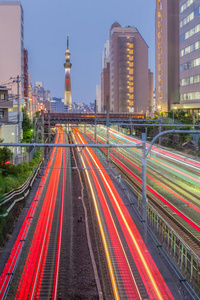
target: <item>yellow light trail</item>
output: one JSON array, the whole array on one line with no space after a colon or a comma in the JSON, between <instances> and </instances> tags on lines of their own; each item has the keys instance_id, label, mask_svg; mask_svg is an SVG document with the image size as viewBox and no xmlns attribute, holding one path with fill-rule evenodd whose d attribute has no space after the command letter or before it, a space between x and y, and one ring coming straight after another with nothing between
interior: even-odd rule
<instances>
[{"instance_id":1,"label":"yellow light trail","mask_svg":"<svg viewBox=\"0 0 200 300\"><path fill-rule=\"evenodd\" d=\"M161 294L152 274L146 262L144 257L136 240L130 228L122 211L114 194L103 173L101 169L90 152L91 151L87 148L86 148L88 152L94 163L99 170L99 172L101 175L103 179L111 194L123 221L129 233L134 244L139 255L143 265L151 282L154 289L158 297L158 299L164 299ZM84 142L80 136L79 134L78 134L83 144Z\"/></svg>"},{"instance_id":2,"label":"yellow light trail","mask_svg":"<svg viewBox=\"0 0 200 300\"><path fill-rule=\"evenodd\" d=\"M96 199L93 187L90 179L88 169L87 171L86 166L83 158L81 154L81 160L86 173L87 178L90 188L91 191L94 204L98 222L101 234L104 247L107 261L108 262L108 266L111 279L111 284L112 282L114 296L116 300L120 300L119 294L116 282L114 273L110 256L107 243L106 240L105 235L102 224L100 214L98 208Z\"/></svg>"}]
</instances>

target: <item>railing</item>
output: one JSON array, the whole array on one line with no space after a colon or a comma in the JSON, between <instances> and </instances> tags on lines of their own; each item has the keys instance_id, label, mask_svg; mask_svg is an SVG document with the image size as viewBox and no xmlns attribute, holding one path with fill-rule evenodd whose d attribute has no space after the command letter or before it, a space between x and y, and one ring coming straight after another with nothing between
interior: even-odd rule
<instances>
[{"instance_id":1,"label":"railing","mask_svg":"<svg viewBox=\"0 0 200 300\"><path fill-rule=\"evenodd\" d=\"M39 166L36 168L32 176L28 178L24 184L23 184L18 188L7 193L3 195L3 200L4 201L0 202L0 206L2 206L6 205L10 202L11 202L8 208L7 209L6 213L5 213L2 215L0 215L2 217L6 217L11 210L15 205L18 202L23 200L28 195L37 176L41 166L42 162L40 162Z\"/></svg>"},{"instance_id":2,"label":"railing","mask_svg":"<svg viewBox=\"0 0 200 300\"><path fill-rule=\"evenodd\" d=\"M26 152L21 155L19 155L15 156L12 160L11 158L11 163L15 165L21 164L21 163L25 162L29 163L33 158L34 154L36 150L34 147L31 152L28 153Z\"/></svg>"}]
</instances>

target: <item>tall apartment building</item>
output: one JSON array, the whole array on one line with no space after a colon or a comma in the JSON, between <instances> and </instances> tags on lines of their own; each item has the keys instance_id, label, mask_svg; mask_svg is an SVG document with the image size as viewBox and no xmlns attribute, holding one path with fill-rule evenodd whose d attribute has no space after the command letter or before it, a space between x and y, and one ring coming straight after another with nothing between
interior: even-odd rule
<instances>
[{"instance_id":1,"label":"tall apartment building","mask_svg":"<svg viewBox=\"0 0 200 300\"><path fill-rule=\"evenodd\" d=\"M155 27L155 31L156 35L155 42L156 53L155 60L156 67L155 74L156 97L157 103L157 108L161 111L169 111L173 103L179 103L179 0L156 0Z\"/></svg>"},{"instance_id":2,"label":"tall apartment building","mask_svg":"<svg viewBox=\"0 0 200 300\"><path fill-rule=\"evenodd\" d=\"M23 77L24 73L24 23L23 10L20 1L0 1L0 53L0 85L8 82L11 77L15 77L18 75ZM24 97L24 84L22 79L20 86L20 97ZM17 84L13 82L12 87L13 94L17 94Z\"/></svg>"},{"instance_id":3,"label":"tall apartment building","mask_svg":"<svg viewBox=\"0 0 200 300\"><path fill-rule=\"evenodd\" d=\"M145 113L148 105L148 93L149 89L148 78L148 47L138 30L134 27L122 27L117 21L110 27L110 110L114 112L132 112Z\"/></svg>"},{"instance_id":4,"label":"tall apartment building","mask_svg":"<svg viewBox=\"0 0 200 300\"><path fill-rule=\"evenodd\" d=\"M200 0L181 0L180 3L180 104L177 108L196 110L200 111Z\"/></svg>"}]
</instances>

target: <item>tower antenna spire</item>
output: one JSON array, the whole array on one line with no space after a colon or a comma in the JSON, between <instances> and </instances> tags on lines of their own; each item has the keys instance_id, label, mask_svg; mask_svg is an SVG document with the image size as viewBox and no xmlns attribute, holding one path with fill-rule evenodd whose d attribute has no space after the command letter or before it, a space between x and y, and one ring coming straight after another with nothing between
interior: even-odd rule
<instances>
[{"instance_id":1,"label":"tower antenna spire","mask_svg":"<svg viewBox=\"0 0 200 300\"><path fill-rule=\"evenodd\" d=\"M69 34L67 34L67 48L69 51Z\"/></svg>"}]
</instances>

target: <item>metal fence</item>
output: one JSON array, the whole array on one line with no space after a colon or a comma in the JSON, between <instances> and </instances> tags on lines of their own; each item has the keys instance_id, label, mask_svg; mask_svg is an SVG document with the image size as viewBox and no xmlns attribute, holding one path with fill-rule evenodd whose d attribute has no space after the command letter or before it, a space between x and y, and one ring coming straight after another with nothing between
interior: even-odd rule
<instances>
[{"instance_id":1,"label":"metal fence","mask_svg":"<svg viewBox=\"0 0 200 300\"><path fill-rule=\"evenodd\" d=\"M25 162L29 163L33 158L34 154L37 149L35 148L34 148L28 153L29 152L24 152L23 154L15 156L11 161L12 164L17 165L22 163Z\"/></svg>"}]
</instances>

